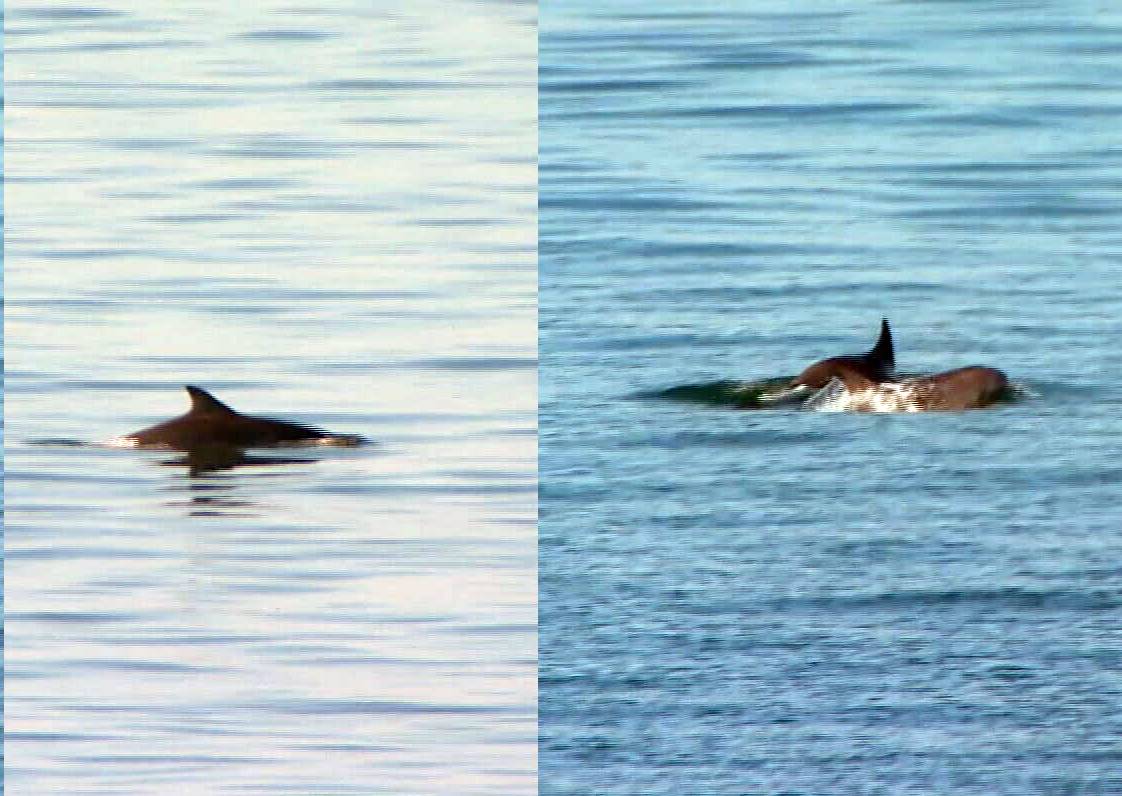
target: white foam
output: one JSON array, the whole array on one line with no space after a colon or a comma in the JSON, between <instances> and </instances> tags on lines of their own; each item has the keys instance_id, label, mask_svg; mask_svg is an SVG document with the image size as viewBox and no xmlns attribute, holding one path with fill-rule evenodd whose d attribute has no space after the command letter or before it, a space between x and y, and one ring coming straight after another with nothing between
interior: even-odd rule
<instances>
[{"instance_id":1,"label":"white foam","mask_svg":"<svg viewBox=\"0 0 1122 796\"><path fill-rule=\"evenodd\" d=\"M118 448L135 448L139 446L139 442L136 438L124 436L126 437L115 437L101 444L107 447Z\"/></svg>"},{"instance_id":2,"label":"white foam","mask_svg":"<svg viewBox=\"0 0 1122 796\"><path fill-rule=\"evenodd\" d=\"M908 379L897 382L884 382L859 390L849 390L840 379L835 378L807 400L803 407L812 411L825 412L843 412L847 411L883 413L902 412L917 412L924 411L916 380Z\"/></svg>"},{"instance_id":3,"label":"white foam","mask_svg":"<svg viewBox=\"0 0 1122 796\"><path fill-rule=\"evenodd\" d=\"M791 403L802 403L804 396L813 389L805 385L797 385L793 387L786 387L766 392L762 392L758 395L757 399L760 404L776 406Z\"/></svg>"}]
</instances>

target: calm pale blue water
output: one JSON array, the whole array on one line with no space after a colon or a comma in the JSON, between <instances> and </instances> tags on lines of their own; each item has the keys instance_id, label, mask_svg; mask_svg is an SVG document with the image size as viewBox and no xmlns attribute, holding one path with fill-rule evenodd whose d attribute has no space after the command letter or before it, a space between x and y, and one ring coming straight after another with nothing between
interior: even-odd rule
<instances>
[{"instance_id":1,"label":"calm pale blue water","mask_svg":"<svg viewBox=\"0 0 1122 796\"><path fill-rule=\"evenodd\" d=\"M6 146L6 674L7 786L17 794L526 794L535 792L536 710L535 11L526 4L344 2L328 3L133 2L93 6L24 2L8 4ZM185 383L205 386L235 407L372 437L371 447L300 452L309 462L241 467L193 476L168 453L34 444L43 437L96 443L183 412Z\"/></svg>"},{"instance_id":2,"label":"calm pale blue water","mask_svg":"<svg viewBox=\"0 0 1122 796\"><path fill-rule=\"evenodd\" d=\"M1110 3L838 3L574 2L542 6L540 265L541 385L540 525L541 783L546 794L1105 794L1122 792L1122 470L1118 461L1122 358L1122 92L1122 15ZM1002 368L1034 395L997 409L958 414L877 415L737 411L728 406L635 397L679 386L790 376L818 358L870 348L882 315L893 320L900 370L923 373L981 362Z\"/></svg>"}]
</instances>

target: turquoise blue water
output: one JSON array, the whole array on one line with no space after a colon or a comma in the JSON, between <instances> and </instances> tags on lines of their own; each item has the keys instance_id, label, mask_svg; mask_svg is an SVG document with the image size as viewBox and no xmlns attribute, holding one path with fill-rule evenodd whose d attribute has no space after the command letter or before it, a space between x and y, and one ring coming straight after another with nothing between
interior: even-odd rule
<instances>
[{"instance_id":1,"label":"turquoise blue water","mask_svg":"<svg viewBox=\"0 0 1122 796\"><path fill-rule=\"evenodd\" d=\"M540 547L541 783L545 794L1103 794L1121 791L1122 519L1118 449L1122 322L1119 13L1093 3L777 3L575 2L542 5L540 133ZM729 401L659 399L660 391L697 385L790 377L815 359L869 349L882 316L893 321L900 370L925 373L976 363L1003 368L1028 397L990 410L956 414L872 415L737 411Z\"/></svg>"}]
</instances>

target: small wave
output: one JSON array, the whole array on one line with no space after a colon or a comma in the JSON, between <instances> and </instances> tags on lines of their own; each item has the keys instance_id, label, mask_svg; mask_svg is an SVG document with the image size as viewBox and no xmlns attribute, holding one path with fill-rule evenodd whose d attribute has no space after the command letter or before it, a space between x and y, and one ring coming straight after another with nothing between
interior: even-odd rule
<instances>
[{"instance_id":1,"label":"small wave","mask_svg":"<svg viewBox=\"0 0 1122 796\"><path fill-rule=\"evenodd\" d=\"M288 444L282 444L269 447L356 447L374 444L372 440L359 435L345 434L332 434L305 440L301 440Z\"/></svg>"},{"instance_id":2,"label":"small wave","mask_svg":"<svg viewBox=\"0 0 1122 796\"><path fill-rule=\"evenodd\" d=\"M724 380L702 383L681 385L663 389L639 393L633 397L641 399L666 400L740 409L757 409L775 407L789 378L774 378L765 380L749 381Z\"/></svg>"},{"instance_id":3,"label":"small wave","mask_svg":"<svg viewBox=\"0 0 1122 796\"><path fill-rule=\"evenodd\" d=\"M35 446L60 447L85 447L89 444L81 440L66 438L37 438L28 440L27 444Z\"/></svg>"}]
</instances>

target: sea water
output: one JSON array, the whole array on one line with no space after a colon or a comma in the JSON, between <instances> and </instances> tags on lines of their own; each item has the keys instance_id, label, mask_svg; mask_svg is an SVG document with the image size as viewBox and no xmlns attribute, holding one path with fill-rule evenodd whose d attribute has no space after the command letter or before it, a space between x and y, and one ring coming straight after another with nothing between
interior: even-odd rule
<instances>
[{"instance_id":1,"label":"sea water","mask_svg":"<svg viewBox=\"0 0 1122 796\"><path fill-rule=\"evenodd\" d=\"M1104 794L1122 791L1122 513L1118 456L1122 321L1122 166L1118 11L1097 3L575 2L541 5L541 453L540 592L542 794L580 794ZM821 357L868 351L885 316L893 323L899 369L922 374L976 363L999 367L1034 395L981 412L881 415L739 410L754 400L737 385L784 381Z\"/></svg>"},{"instance_id":2,"label":"sea water","mask_svg":"<svg viewBox=\"0 0 1122 796\"><path fill-rule=\"evenodd\" d=\"M84 5L17 2L8 6L6 143L6 767L9 792L22 794L285 793L324 794L528 794L536 791L536 537L535 18L531 4L225 3L190 1ZM248 461L201 469L175 453L113 449L95 445L182 413L188 405L184 384L201 385L237 409L373 438L369 446L257 453Z\"/></svg>"}]
</instances>

